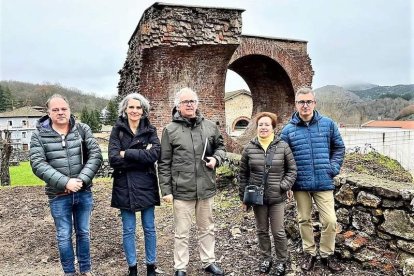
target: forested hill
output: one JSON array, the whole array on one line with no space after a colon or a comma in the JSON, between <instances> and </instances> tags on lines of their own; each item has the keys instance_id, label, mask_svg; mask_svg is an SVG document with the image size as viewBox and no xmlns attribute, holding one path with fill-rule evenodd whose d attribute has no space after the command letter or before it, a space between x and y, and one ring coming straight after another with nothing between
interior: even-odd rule
<instances>
[{"instance_id":1,"label":"forested hill","mask_svg":"<svg viewBox=\"0 0 414 276\"><path fill-rule=\"evenodd\" d=\"M66 88L56 84L37 84L15 81L0 81L0 87L3 95L9 95L10 99L5 99L15 108L28 105L35 106L44 106L48 98L52 95L57 93L66 97L70 103L72 112L76 113L80 113L85 106L89 110L100 110L106 106L109 100L90 94L87 94L75 88Z\"/></svg>"},{"instance_id":2,"label":"forested hill","mask_svg":"<svg viewBox=\"0 0 414 276\"><path fill-rule=\"evenodd\" d=\"M385 86L378 86L367 89L361 90L354 90L350 89L351 93L352 92L364 100L372 100L386 98L394 98L392 99L400 98L404 99L410 101L408 100L414 99L414 84L409 85L405 85Z\"/></svg>"},{"instance_id":3,"label":"forested hill","mask_svg":"<svg viewBox=\"0 0 414 276\"><path fill-rule=\"evenodd\" d=\"M318 102L317 109L324 114L331 117L336 121L345 124L352 124L359 125L370 120L413 120L414 112L414 85L377 86L372 85L372 87L352 90L337 86L331 85L315 89Z\"/></svg>"}]
</instances>

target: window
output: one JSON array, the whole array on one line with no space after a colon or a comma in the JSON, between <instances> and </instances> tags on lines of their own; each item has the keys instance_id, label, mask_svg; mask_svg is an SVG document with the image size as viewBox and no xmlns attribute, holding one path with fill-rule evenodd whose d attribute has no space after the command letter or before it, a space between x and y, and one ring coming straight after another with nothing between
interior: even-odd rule
<instances>
[{"instance_id":1,"label":"window","mask_svg":"<svg viewBox=\"0 0 414 276\"><path fill-rule=\"evenodd\" d=\"M8 121L8 125L11 126L13 125L12 121Z\"/></svg>"},{"instance_id":2,"label":"window","mask_svg":"<svg viewBox=\"0 0 414 276\"><path fill-rule=\"evenodd\" d=\"M235 125L235 130L245 130L247 127L249 122L247 120L241 119L243 120L239 120Z\"/></svg>"},{"instance_id":3,"label":"window","mask_svg":"<svg viewBox=\"0 0 414 276\"><path fill-rule=\"evenodd\" d=\"M23 127L27 126L27 121L26 120L22 120L22 125Z\"/></svg>"},{"instance_id":4,"label":"window","mask_svg":"<svg viewBox=\"0 0 414 276\"><path fill-rule=\"evenodd\" d=\"M22 132L22 138L26 138L26 132Z\"/></svg>"},{"instance_id":5,"label":"window","mask_svg":"<svg viewBox=\"0 0 414 276\"><path fill-rule=\"evenodd\" d=\"M23 150L27 151L28 149L28 144L23 144Z\"/></svg>"}]
</instances>

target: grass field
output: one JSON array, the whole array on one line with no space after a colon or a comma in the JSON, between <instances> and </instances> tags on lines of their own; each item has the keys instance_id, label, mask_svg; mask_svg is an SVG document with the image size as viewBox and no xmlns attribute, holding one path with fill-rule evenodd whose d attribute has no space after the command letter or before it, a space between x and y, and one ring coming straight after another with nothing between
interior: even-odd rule
<instances>
[{"instance_id":1,"label":"grass field","mask_svg":"<svg viewBox=\"0 0 414 276\"><path fill-rule=\"evenodd\" d=\"M44 182L34 175L30 166L30 162L21 162L19 166L11 166L10 169L11 186L40 186L44 185ZM109 178L95 178L92 183L111 183L111 179Z\"/></svg>"},{"instance_id":2,"label":"grass field","mask_svg":"<svg viewBox=\"0 0 414 276\"><path fill-rule=\"evenodd\" d=\"M33 174L31 167L29 162L21 162L19 166L11 166L10 169L11 186L35 186L44 185L43 181L41 180Z\"/></svg>"}]
</instances>

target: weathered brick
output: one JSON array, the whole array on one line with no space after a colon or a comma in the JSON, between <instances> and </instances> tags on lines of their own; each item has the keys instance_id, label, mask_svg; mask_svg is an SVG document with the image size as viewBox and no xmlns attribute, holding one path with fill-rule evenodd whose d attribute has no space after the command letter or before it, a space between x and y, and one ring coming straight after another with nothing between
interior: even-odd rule
<instances>
[{"instance_id":1,"label":"weathered brick","mask_svg":"<svg viewBox=\"0 0 414 276\"><path fill-rule=\"evenodd\" d=\"M124 66L120 71L120 80L118 84L118 95L125 95L132 92L142 93L150 100L152 107L150 114L151 120L161 134L162 128L171 121L171 111L173 107L173 97L176 91L186 86L190 87L199 94L201 112L209 119L217 123L225 134L226 127L225 116L224 91L227 68L233 70L243 78L249 86L253 101L253 114L262 111L272 111L278 115L279 123L286 121L293 111L294 91L301 86L311 86L313 73L306 47L307 42L298 40L241 36L242 19L241 15L244 10L240 9L214 8L156 3L145 11L129 42L129 48ZM237 145L228 137L224 137L228 150L236 149Z\"/></svg>"}]
</instances>

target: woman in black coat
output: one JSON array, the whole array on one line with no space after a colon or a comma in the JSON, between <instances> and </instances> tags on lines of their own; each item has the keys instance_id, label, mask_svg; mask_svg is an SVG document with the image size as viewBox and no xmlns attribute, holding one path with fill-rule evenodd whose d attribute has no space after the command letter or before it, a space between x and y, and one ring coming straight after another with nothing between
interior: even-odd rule
<instances>
[{"instance_id":1,"label":"woman in black coat","mask_svg":"<svg viewBox=\"0 0 414 276\"><path fill-rule=\"evenodd\" d=\"M269 234L269 225L274 239L277 262L274 275L281 276L285 274L288 256L287 241L284 225L285 202L287 198L287 193L293 185L297 174L297 167L291 150L287 143L274 135L277 119L275 113L263 112L256 115L257 136L249 142L243 150L240 165L240 186L239 191L240 199L243 199L245 187L250 184L259 186L262 185L266 160L271 158L271 167L269 168L267 180L264 184L264 192L263 205L253 207L256 223L256 230L258 238L259 248L262 256L262 260L260 264L260 272L265 274L269 273L273 263L271 251L271 240ZM243 208L246 212L252 206L247 206L243 202Z\"/></svg>"},{"instance_id":2,"label":"woman in black coat","mask_svg":"<svg viewBox=\"0 0 414 276\"><path fill-rule=\"evenodd\" d=\"M156 237L154 209L156 205L160 205L160 199L155 164L159 157L160 151L160 142L157 136L156 128L150 124L148 117L150 106L148 100L138 93L133 93L126 96L119 104L119 118L112 130L109 142L109 164L114 168L111 206L120 209L123 229L123 246L129 269L129 275L137 275L136 232L136 212L140 210L145 242L145 249L147 268L147 275L156 275Z\"/></svg>"}]
</instances>

